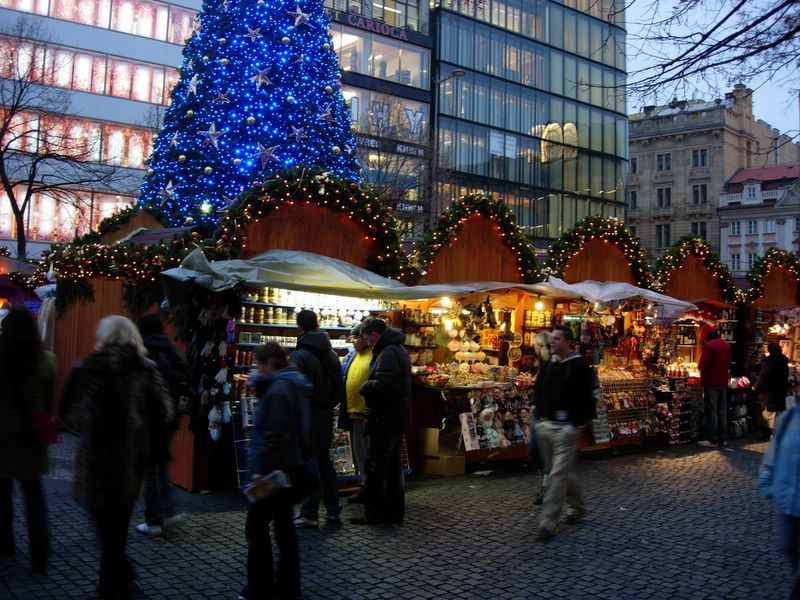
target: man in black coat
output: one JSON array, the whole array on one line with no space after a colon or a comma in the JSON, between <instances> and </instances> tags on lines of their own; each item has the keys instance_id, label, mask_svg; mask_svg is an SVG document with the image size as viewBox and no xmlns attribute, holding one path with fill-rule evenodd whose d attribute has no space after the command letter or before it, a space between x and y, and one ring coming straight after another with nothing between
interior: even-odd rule
<instances>
[{"instance_id":1,"label":"man in black coat","mask_svg":"<svg viewBox=\"0 0 800 600\"><path fill-rule=\"evenodd\" d=\"M537 376L534 392L538 415L535 431L538 446L549 477L543 501L538 537L541 542L553 538L564 504L567 506L565 522L576 523L586 514L586 508L574 474L578 447L583 425L591 418L594 411L593 382L592 372L584 358L573 350L573 336L569 327L559 325L554 328L550 337L551 361L543 364Z\"/></svg>"},{"instance_id":2,"label":"man in black coat","mask_svg":"<svg viewBox=\"0 0 800 600\"><path fill-rule=\"evenodd\" d=\"M169 428L153 433L154 447L146 476L144 493L145 505L145 522L137 525L135 530L148 535L161 536L163 527L176 524L183 518L183 514L176 511L169 479L168 464L170 460L170 447L181 417L178 407L181 402L188 402L191 395L191 373L188 365L175 348L164 331L162 321L158 313L147 313L141 317L138 327L148 353L147 358L155 362L162 377L172 400L174 417Z\"/></svg>"},{"instance_id":3,"label":"man in black coat","mask_svg":"<svg viewBox=\"0 0 800 600\"><path fill-rule=\"evenodd\" d=\"M788 390L789 369L788 364L788 358L783 354L779 342L771 341L768 345L768 355L763 361L754 389L759 395L759 399L762 405L762 414L765 430L763 436L765 440L770 439L777 419L786 408L786 397Z\"/></svg>"},{"instance_id":4,"label":"man in black coat","mask_svg":"<svg viewBox=\"0 0 800 600\"><path fill-rule=\"evenodd\" d=\"M331 525L341 524L340 516L341 508L339 501L338 478L330 454L333 435L334 408L344 397L344 383L341 376L341 368L338 356L333 349L327 332L320 330L316 314L309 310L301 310L296 317L298 327L301 332L297 339L297 347L290 360L305 376L312 385L311 424L314 445L313 453L319 471L323 502L326 509L326 522ZM298 528L318 528L319 493L315 493L302 503L299 514L294 523Z\"/></svg>"},{"instance_id":5,"label":"man in black coat","mask_svg":"<svg viewBox=\"0 0 800 600\"><path fill-rule=\"evenodd\" d=\"M365 398L365 413L364 430L367 437L367 453L363 488L364 498L364 515L350 518L352 524L402 523L405 512L405 493L401 457L402 436L411 430L411 366L409 356L403 345L405 334L398 330L388 327L382 319L370 318L362 323L361 332L374 349L368 379L362 386L360 392Z\"/></svg>"}]
</instances>

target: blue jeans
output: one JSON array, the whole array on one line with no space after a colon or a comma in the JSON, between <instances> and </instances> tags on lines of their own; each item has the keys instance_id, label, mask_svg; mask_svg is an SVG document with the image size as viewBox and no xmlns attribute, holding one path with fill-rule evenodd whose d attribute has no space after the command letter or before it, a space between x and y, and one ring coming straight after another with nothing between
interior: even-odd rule
<instances>
[{"instance_id":1,"label":"blue jeans","mask_svg":"<svg viewBox=\"0 0 800 600\"><path fill-rule=\"evenodd\" d=\"M144 496L145 502L145 519L148 526L162 526L165 519L174 515L174 505L167 464L151 465L146 473Z\"/></svg>"},{"instance_id":2,"label":"blue jeans","mask_svg":"<svg viewBox=\"0 0 800 600\"><path fill-rule=\"evenodd\" d=\"M381 522L385 521L399 523L403 521L405 513L405 488L401 457L402 435L367 435L367 454L363 487L364 501L364 515L370 519Z\"/></svg>"},{"instance_id":3,"label":"blue jeans","mask_svg":"<svg viewBox=\"0 0 800 600\"><path fill-rule=\"evenodd\" d=\"M338 491L339 481L330 454L333 432L333 408L312 407L312 430L315 444L313 460L319 470L322 493L322 498L328 517L339 517L341 510ZM318 520L320 493L316 492L302 502L299 515L312 520Z\"/></svg>"},{"instance_id":4,"label":"blue jeans","mask_svg":"<svg viewBox=\"0 0 800 600\"><path fill-rule=\"evenodd\" d=\"M778 514L778 535L780 548L786 555L789 559L794 576L793 586L789 598L796 599L800 598L800 572L797 567L800 561L800 518L780 512Z\"/></svg>"},{"instance_id":5,"label":"blue jeans","mask_svg":"<svg viewBox=\"0 0 800 600\"><path fill-rule=\"evenodd\" d=\"M727 386L706 386L704 397L704 425L708 440L714 443L718 443L727 442L728 436L727 393Z\"/></svg>"}]
</instances>

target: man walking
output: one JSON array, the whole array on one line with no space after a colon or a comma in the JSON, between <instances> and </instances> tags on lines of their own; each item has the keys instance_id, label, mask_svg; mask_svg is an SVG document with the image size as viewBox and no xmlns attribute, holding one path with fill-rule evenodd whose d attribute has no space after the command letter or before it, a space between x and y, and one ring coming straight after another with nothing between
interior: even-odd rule
<instances>
[{"instance_id":1,"label":"man walking","mask_svg":"<svg viewBox=\"0 0 800 600\"><path fill-rule=\"evenodd\" d=\"M550 338L552 357L550 362L542 364L534 389L539 418L535 428L536 439L545 469L549 476L543 500L543 506L537 539L543 542L553 538L563 507L566 502L566 523L575 523L582 519L587 511L574 473L578 447L583 424L592 416L594 408L591 370L584 358L573 349L573 336L569 327L559 325L554 328Z\"/></svg>"},{"instance_id":2,"label":"man walking","mask_svg":"<svg viewBox=\"0 0 800 600\"><path fill-rule=\"evenodd\" d=\"M296 321L301 333L297 339L297 347L291 358L292 363L304 374L312 386L312 394L311 423L315 460L319 470L323 501L326 511L326 520L329 525L337 525L341 523L340 516L341 509L338 490L338 478L330 456L333 433L334 407L340 402L344 392L344 388L338 356L333 349L327 332L320 330L316 314L309 310L302 310L297 313ZM294 521L295 526L302 528L318 528L319 494L315 493L303 501L298 517Z\"/></svg>"},{"instance_id":3,"label":"man walking","mask_svg":"<svg viewBox=\"0 0 800 600\"><path fill-rule=\"evenodd\" d=\"M707 437L697 444L704 447L721 446L726 446L728 433L727 398L727 389L732 353L730 344L721 338L717 332L713 330L708 333L698 364L701 377L701 384L704 388L704 425Z\"/></svg>"},{"instance_id":4,"label":"man walking","mask_svg":"<svg viewBox=\"0 0 800 600\"><path fill-rule=\"evenodd\" d=\"M403 435L411 430L411 368L409 356L403 345L405 334L398 330L388 327L382 319L370 318L362 323L361 332L373 349L368 379L361 387L361 393L365 399L365 417L364 430L367 437L367 449L364 485L364 514L350 518L352 524L402 523L405 513L405 495L401 456L401 447Z\"/></svg>"},{"instance_id":5,"label":"man walking","mask_svg":"<svg viewBox=\"0 0 800 600\"><path fill-rule=\"evenodd\" d=\"M762 416L764 424L763 440L769 440L775 428L775 421L786 408L786 397L788 389L789 370L788 359L783 353L779 343L772 340L768 345L768 355L763 361L754 389L757 393L762 407Z\"/></svg>"}]
</instances>

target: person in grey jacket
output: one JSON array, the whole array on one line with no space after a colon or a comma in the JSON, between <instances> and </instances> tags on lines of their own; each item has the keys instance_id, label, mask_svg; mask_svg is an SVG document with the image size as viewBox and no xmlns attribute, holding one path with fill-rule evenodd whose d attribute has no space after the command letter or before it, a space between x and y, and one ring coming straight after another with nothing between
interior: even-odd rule
<instances>
[{"instance_id":1,"label":"person in grey jacket","mask_svg":"<svg viewBox=\"0 0 800 600\"><path fill-rule=\"evenodd\" d=\"M367 452L364 485L364 514L350 518L352 524L402 523L405 515L405 495L401 456L402 436L411 430L411 366L409 356L403 345L405 334L398 330L388 327L382 319L370 318L362 323L361 334L366 336L373 351L368 380L361 387L361 393L365 399L365 417L364 430L367 437Z\"/></svg>"},{"instance_id":2,"label":"person in grey jacket","mask_svg":"<svg viewBox=\"0 0 800 600\"><path fill-rule=\"evenodd\" d=\"M256 409L254 425L248 450L248 468L252 480L257 480L275 471L283 471L292 477L304 465L305 457L311 446L310 401L311 386L303 375L293 366L289 366L285 351L277 342L268 342L255 350L257 368L250 382L255 388L259 401ZM239 599L247 600L264 598L299 599L301 590L298 540L293 521L293 490L280 490L249 506L245 528L248 551L247 562L247 585L240 593ZM269 522L274 521L275 537L280 552L276 569L273 563L273 558ZM299 483L292 478L292 487Z\"/></svg>"}]
</instances>

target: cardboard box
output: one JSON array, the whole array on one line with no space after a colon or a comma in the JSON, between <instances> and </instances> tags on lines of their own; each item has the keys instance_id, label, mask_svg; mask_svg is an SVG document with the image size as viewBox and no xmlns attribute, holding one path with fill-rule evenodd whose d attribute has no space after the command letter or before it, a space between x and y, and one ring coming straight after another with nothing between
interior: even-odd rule
<instances>
[{"instance_id":1,"label":"cardboard box","mask_svg":"<svg viewBox=\"0 0 800 600\"><path fill-rule=\"evenodd\" d=\"M418 452L421 456L434 457L434 458L439 456L439 429L428 427L419 427L417 434L417 443Z\"/></svg>"},{"instance_id":2,"label":"cardboard box","mask_svg":"<svg viewBox=\"0 0 800 600\"><path fill-rule=\"evenodd\" d=\"M445 455L438 458L433 458L427 457L422 459L422 471L425 473L443 476L448 476L463 475L465 472L465 457L462 455Z\"/></svg>"}]
</instances>

